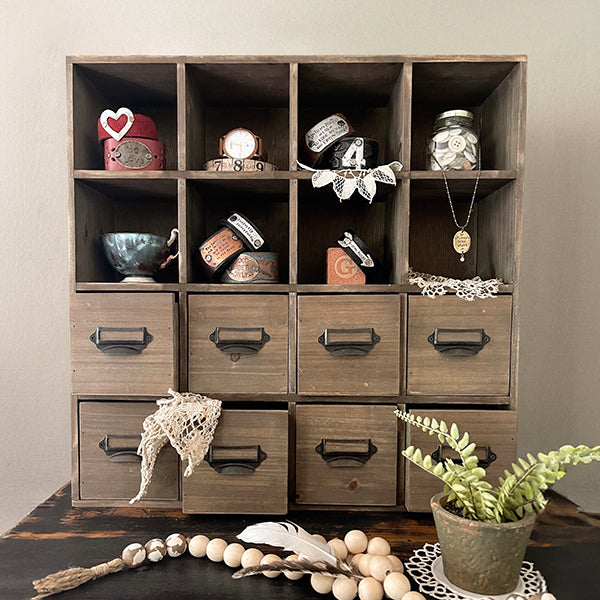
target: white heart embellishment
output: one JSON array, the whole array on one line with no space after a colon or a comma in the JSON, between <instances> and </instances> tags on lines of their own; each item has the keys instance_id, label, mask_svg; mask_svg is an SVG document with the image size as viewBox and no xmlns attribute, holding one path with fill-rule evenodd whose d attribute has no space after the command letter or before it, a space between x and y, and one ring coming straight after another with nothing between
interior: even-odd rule
<instances>
[{"instance_id":1,"label":"white heart embellishment","mask_svg":"<svg viewBox=\"0 0 600 600\"><path fill-rule=\"evenodd\" d=\"M103 111L100 117L100 121L103 128L111 137L117 141L120 141L132 127L134 120L134 116L131 110L125 107L120 107L115 114L115 112L109 109ZM118 121L123 115L127 115L127 121L120 131L118 132L111 128L108 124L108 119L110 118Z\"/></svg>"}]
</instances>

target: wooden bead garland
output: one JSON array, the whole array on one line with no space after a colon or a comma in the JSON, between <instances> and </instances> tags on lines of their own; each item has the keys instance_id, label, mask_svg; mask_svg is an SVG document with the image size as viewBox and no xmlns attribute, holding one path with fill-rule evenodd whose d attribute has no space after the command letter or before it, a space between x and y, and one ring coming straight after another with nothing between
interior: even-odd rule
<instances>
[{"instance_id":1,"label":"wooden bead garland","mask_svg":"<svg viewBox=\"0 0 600 600\"><path fill-rule=\"evenodd\" d=\"M392 600L426 600L418 591L411 591L410 580L403 574L404 568L402 561L391 553L389 542L379 536L369 539L362 531L354 530L347 533L343 540L336 538L329 542L335 554L346 563L356 565L362 575L340 575L320 573L311 573L310 583L314 590L322 595L332 593L336 600L354 600L358 596L359 600L383 600L384 596ZM120 571L127 567L136 568L148 561L152 563L160 561L167 554L175 558L181 556L187 549L191 556L200 558L205 556L214 562L223 562L233 568L246 568L283 560L276 554L264 554L257 548L246 548L237 542L229 544L222 538L209 539L206 535L198 535L188 538L179 533L173 533L164 540L155 537L144 544L132 543L125 547L120 558L88 569L75 568L50 575L33 583L39 594L33 600L38 600L75 587L104 575ZM262 573L269 578L278 576L282 571L289 580L297 580L303 576L303 572L283 570L267 570ZM557 600L552 594L546 592L525 598L519 595L512 595L509 600ZM292 553L286 560L296 561L302 558Z\"/></svg>"},{"instance_id":2,"label":"wooden bead garland","mask_svg":"<svg viewBox=\"0 0 600 600\"><path fill-rule=\"evenodd\" d=\"M167 552L167 547L164 541L158 538L153 539L148 541L145 545L146 557L149 561L154 562L158 562L163 559Z\"/></svg>"}]
</instances>

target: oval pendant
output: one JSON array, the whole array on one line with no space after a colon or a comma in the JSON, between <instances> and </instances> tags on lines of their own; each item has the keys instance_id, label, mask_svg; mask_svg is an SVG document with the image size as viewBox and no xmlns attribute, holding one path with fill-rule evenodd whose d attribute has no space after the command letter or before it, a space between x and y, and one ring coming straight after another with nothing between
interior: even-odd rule
<instances>
[{"instance_id":1,"label":"oval pendant","mask_svg":"<svg viewBox=\"0 0 600 600\"><path fill-rule=\"evenodd\" d=\"M456 252L462 255L470 250L471 244L471 237L469 233L464 230L460 230L453 236L453 246Z\"/></svg>"}]
</instances>

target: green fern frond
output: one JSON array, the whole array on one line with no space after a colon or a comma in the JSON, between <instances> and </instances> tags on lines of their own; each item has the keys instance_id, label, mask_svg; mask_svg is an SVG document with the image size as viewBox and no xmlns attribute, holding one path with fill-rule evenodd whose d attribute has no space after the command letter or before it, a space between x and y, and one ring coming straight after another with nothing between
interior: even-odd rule
<instances>
[{"instance_id":1,"label":"green fern frond","mask_svg":"<svg viewBox=\"0 0 600 600\"><path fill-rule=\"evenodd\" d=\"M416 416L404 411L396 410L395 414L403 421L422 430L431 436L435 435L441 443L458 453L458 462L448 458L437 462L429 455L423 456L421 450L410 446L401 453L414 463L444 482L449 501L453 501L462 511L464 517L474 520L500 522L520 520L526 512L540 512L546 505L547 501L543 493L551 485L563 477L570 466L600 460L600 446L590 447L583 445L575 446L567 445L547 453L538 453L537 457L529 453L512 465L512 471L504 470L504 477L499 477L499 486L495 488L484 479L487 471L479 466L479 459L474 453L476 446L466 431L462 434L455 422L449 426L442 420L426 417Z\"/></svg>"}]
</instances>

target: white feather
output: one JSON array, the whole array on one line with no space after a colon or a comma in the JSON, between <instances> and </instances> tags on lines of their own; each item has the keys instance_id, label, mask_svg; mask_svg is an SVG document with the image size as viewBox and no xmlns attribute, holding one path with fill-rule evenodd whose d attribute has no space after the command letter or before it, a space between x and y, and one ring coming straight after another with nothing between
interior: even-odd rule
<instances>
[{"instance_id":1,"label":"white feather","mask_svg":"<svg viewBox=\"0 0 600 600\"><path fill-rule=\"evenodd\" d=\"M307 558L314 561L322 561L335 566L338 560L329 544L319 540L302 528L292 523L276 522L262 522L248 527L236 537L248 543L264 544L282 548L298 554L302 554Z\"/></svg>"}]
</instances>

